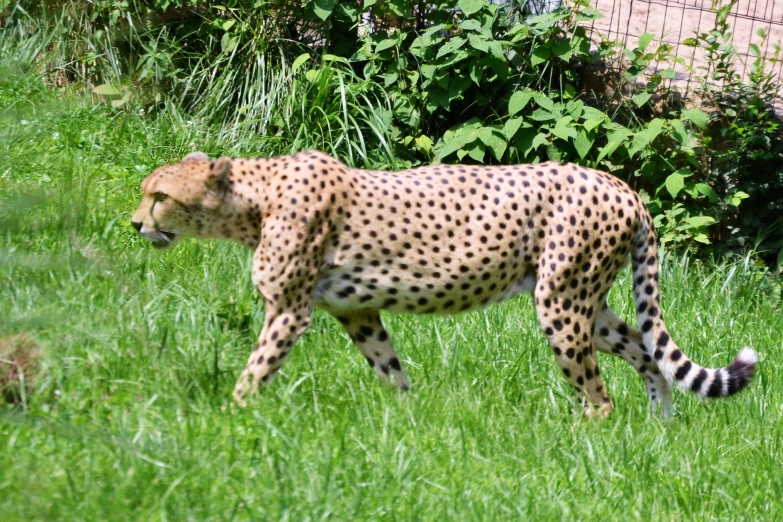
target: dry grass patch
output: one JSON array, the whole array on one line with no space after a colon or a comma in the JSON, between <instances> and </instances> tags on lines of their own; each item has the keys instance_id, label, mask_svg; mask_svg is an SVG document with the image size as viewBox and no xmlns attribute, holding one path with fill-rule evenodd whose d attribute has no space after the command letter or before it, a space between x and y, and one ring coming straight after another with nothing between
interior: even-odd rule
<instances>
[{"instance_id":1,"label":"dry grass patch","mask_svg":"<svg viewBox=\"0 0 783 522\"><path fill-rule=\"evenodd\" d=\"M0 335L0 403L19 403L28 394L40 368L40 359L41 353L33 339L28 334L15 334L11 335Z\"/></svg>"}]
</instances>

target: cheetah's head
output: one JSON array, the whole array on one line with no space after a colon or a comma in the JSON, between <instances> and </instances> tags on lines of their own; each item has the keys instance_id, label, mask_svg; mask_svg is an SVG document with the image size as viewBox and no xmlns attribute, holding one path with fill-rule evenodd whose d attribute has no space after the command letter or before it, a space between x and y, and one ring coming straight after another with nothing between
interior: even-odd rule
<instances>
[{"instance_id":1,"label":"cheetah's head","mask_svg":"<svg viewBox=\"0 0 783 522\"><path fill-rule=\"evenodd\" d=\"M207 155L201 152L193 152L185 156L181 162L158 168L142 181L142 198L138 208L131 219L131 225L157 248L165 248L171 246L181 237L212 237L221 212L221 207L230 188L231 159L225 157L212 162Z\"/></svg>"}]
</instances>

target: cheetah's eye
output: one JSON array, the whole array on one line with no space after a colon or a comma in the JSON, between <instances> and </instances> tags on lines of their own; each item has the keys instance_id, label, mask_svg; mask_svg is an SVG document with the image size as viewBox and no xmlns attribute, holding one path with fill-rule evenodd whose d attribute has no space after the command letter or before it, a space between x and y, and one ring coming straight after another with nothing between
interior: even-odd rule
<instances>
[{"instance_id":1,"label":"cheetah's eye","mask_svg":"<svg viewBox=\"0 0 783 522\"><path fill-rule=\"evenodd\" d=\"M165 194L161 192L157 192L152 195L155 202L161 202L168 198L169 197Z\"/></svg>"}]
</instances>

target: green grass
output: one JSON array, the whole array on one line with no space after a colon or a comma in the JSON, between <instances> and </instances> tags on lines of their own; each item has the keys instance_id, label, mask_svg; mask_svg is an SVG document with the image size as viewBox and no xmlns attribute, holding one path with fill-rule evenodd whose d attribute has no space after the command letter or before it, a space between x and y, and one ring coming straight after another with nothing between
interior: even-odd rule
<instances>
[{"instance_id":1,"label":"green grass","mask_svg":"<svg viewBox=\"0 0 783 522\"><path fill-rule=\"evenodd\" d=\"M479 312L452 317L384 316L415 390L407 395L381 385L336 322L320 312L272 385L236 414L226 411L233 385L256 339L264 314L250 282L249 253L230 243L189 241L164 254L148 247L127 224L139 194L138 183L153 167L182 156L192 143L213 153L258 154L277 153L268 140L220 143L212 130L181 124L187 119L171 107L154 118L118 112L46 90L37 79L6 73L0 83L0 311L1 334L28 333L43 352L43 371L21 405L0 405L0 517L4 520L547 520L554 519L755 520L783 518L783 430L783 362L780 355L783 320L777 288L750 263L703 266L684 258L668 259L662 271L663 307L671 334L693 359L708 365L725 365L742 346L751 345L761 353L760 374L747 391L729 400L708 402L677 393L675 418L668 423L651 416L642 383L629 366L605 355L600 362L617 409L607 422L584 422L574 415L574 402L539 330L527 295ZM616 311L628 319L633 311L627 272L610 298Z\"/></svg>"}]
</instances>

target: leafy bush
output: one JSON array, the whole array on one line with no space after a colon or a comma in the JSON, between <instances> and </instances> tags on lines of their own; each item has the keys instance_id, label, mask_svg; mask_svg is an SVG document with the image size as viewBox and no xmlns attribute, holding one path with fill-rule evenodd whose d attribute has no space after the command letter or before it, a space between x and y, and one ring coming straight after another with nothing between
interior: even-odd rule
<instances>
[{"instance_id":1,"label":"leafy bush","mask_svg":"<svg viewBox=\"0 0 783 522\"><path fill-rule=\"evenodd\" d=\"M650 64L675 61L670 47L645 34L633 50L605 40L592 47L581 24L601 16L584 0L579 0L546 13L521 0L498 4L483 0L362 0L303 0L299 2L232 0L218 6L204 0L48 0L42 3L25 0L7 8L5 35L21 42L35 34L41 45L24 47L52 84L82 86L117 110L165 110L173 104L184 108L199 125L214 127L213 141L236 149L235 143L263 139L281 153L315 146L362 165L405 166L434 161L492 163L571 161L613 172L640 191L650 207L665 243L690 245L696 243L738 247L766 237L762 247L774 253L783 250L783 228L776 224L781 208L783 138L779 122L769 109L777 93L770 71L780 55L765 60L759 49L747 82L738 74L727 19L730 6L713 6L718 14L715 29L688 41L707 50L708 66L701 74L704 106L686 108L662 86L675 72L669 68L647 75ZM610 61L620 68L609 95L590 91L585 69Z\"/></svg>"},{"instance_id":2,"label":"leafy bush","mask_svg":"<svg viewBox=\"0 0 783 522\"><path fill-rule=\"evenodd\" d=\"M713 109L702 139L708 156L703 169L708 181L718 194L747 198L740 210L724 204L712 209L720 224L714 238L732 247L756 246L767 260L774 263L780 269L783 265L783 146L783 130L780 119L772 109L778 96L778 80L773 72L783 58L780 42L776 43L771 58L761 53L768 37L763 29L756 31L760 43L749 46L753 58L747 79L743 79L738 66L741 60L731 42L732 29L728 21L729 14L736 1L724 5L712 4L716 14L715 27L710 31L697 35L685 43L703 48L707 54L706 65L696 70L705 104Z\"/></svg>"}]
</instances>

